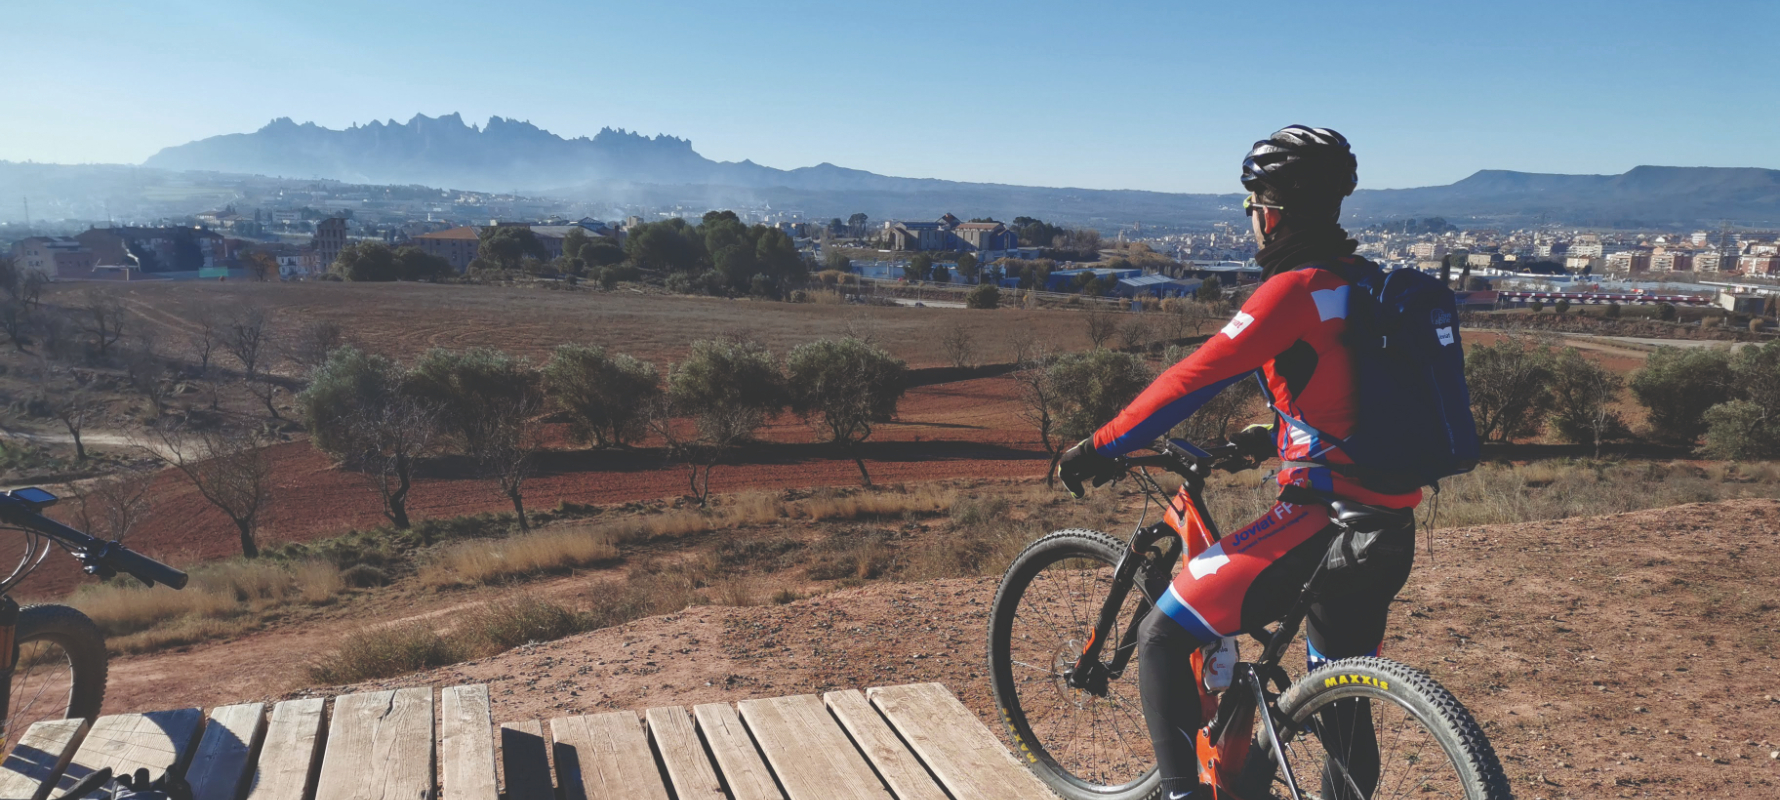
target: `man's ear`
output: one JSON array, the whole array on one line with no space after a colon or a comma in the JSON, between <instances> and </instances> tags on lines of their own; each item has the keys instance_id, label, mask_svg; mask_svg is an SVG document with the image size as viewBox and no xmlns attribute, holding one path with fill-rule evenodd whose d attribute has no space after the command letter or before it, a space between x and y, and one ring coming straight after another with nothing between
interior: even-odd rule
<instances>
[{"instance_id":1,"label":"man's ear","mask_svg":"<svg viewBox=\"0 0 1780 800\"><path fill-rule=\"evenodd\" d=\"M1281 212L1275 209L1269 208L1264 208L1263 227L1265 232L1270 235L1276 230L1282 218Z\"/></svg>"}]
</instances>

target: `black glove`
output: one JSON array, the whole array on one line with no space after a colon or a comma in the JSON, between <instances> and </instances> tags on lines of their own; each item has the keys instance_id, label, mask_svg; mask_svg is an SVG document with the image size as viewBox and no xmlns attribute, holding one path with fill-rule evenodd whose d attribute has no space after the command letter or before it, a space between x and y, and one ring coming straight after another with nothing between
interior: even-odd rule
<instances>
[{"instance_id":1,"label":"black glove","mask_svg":"<svg viewBox=\"0 0 1780 800\"><path fill-rule=\"evenodd\" d=\"M138 800L192 800L192 793L190 787L182 778L166 773L150 782L148 769L140 768L132 775L127 774L118 777L116 781L120 788L115 794L117 800L125 800L132 797Z\"/></svg>"},{"instance_id":2,"label":"black glove","mask_svg":"<svg viewBox=\"0 0 1780 800\"><path fill-rule=\"evenodd\" d=\"M1240 454L1252 458L1263 460L1273 457L1278 453L1276 424L1254 424L1246 427L1230 437L1230 442L1236 445Z\"/></svg>"},{"instance_id":3,"label":"black glove","mask_svg":"<svg viewBox=\"0 0 1780 800\"><path fill-rule=\"evenodd\" d=\"M1058 464L1057 476L1074 498L1079 499L1085 495L1084 481L1091 481L1093 486L1099 487L1122 474L1123 469L1116 460L1099 454L1094 450L1091 438L1082 441L1064 453Z\"/></svg>"}]
</instances>

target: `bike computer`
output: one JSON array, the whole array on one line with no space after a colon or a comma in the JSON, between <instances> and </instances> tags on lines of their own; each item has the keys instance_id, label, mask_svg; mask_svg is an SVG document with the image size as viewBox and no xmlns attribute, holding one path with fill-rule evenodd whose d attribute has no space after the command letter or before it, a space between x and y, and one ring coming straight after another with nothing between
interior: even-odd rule
<instances>
[{"instance_id":1,"label":"bike computer","mask_svg":"<svg viewBox=\"0 0 1780 800\"><path fill-rule=\"evenodd\" d=\"M40 510L55 504L60 499L49 491L36 487L28 487L9 491L8 495L35 507Z\"/></svg>"}]
</instances>

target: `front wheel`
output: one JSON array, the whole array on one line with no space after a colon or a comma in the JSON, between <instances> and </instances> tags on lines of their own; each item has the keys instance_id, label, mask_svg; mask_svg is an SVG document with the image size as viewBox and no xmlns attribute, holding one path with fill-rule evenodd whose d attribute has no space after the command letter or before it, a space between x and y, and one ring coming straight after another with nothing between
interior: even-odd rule
<instances>
[{"instance_id":1,"label":"front wheel","mask_svg":"<svg viewBox=\"0 0 1780 800\"><path fill-rule=\"evenodd\" d=\"M1365 657L1332 661L1294 682L1278 700L1278 708L1296 733L1283 747L1303 796L1323 800L1448 797L1469 800L1508 800L1513 796L1496 755L1475 719L1455 697L1424 672L1385 658ZM1269 745L1258 741L1249 766L1277 767ZM1273 795L1286 797L1284 769L1274 769Z\"/></svg>"},{"instance_id":2,"label":"front wheel","mask_svg":"<svg viewBox=\"0 0 1780 800\"><path fill-rule=\"evenodd\" d=\"M1108 535L1089 530L1066 530L1047 535L1028 546L1009 567L996 594L990 618L989 645L991 679L999 710L1016 746L1016 755L1049 787L1066 800L1145 800L1158 792L1155 759L1139 701L1136 658L1131 658L1125 671L1099 695L1068 686L1063 673L1085 649L1102 607L1113 590L1113 572L1126 546ZM1148 604L1135 589L1127 594L1112 635L1122 635L1139 609ZM1101 660L1110 661L1119 642L1108 642Z\"/></svg>"},{"instance_id":3,"label":"front wheel","mask_svg":"<svg viewBox=\"0 0 1780 800\"><path fill-rule=\"evenodd\" d=\"M57 605L34 605L21 608L15 634L17 645L15 666L7 687L8 701L4 721L4 741L10 747L28 727L38 721L80 717L90 719L97 718L105 693L108 663L103 635L88 617L76 609Z\"/></svg>"}]
</instances>

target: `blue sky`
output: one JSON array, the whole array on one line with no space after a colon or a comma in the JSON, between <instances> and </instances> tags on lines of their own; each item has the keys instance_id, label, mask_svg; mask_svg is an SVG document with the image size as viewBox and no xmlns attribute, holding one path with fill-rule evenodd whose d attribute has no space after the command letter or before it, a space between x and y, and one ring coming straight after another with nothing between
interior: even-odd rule
<instances>
[{"instance_id":1,"label":"blue sky","mask_svg":"<svg viewBox=\"0 0 1780 800\"><path fill-rule=\"evenodd\" d=\"M605 126L686 137L705 156L788 168L827 162L894 175L1024 184L1183 191L1235 191L1239 160L1250 142L1292 122L1335 127L1355 141L1363 188L1392 188L1452 182L1482 168L1613 174L1640 164L1780 167L1780 49L1780 1L1570 2L1124 2L668 3L273 2L14 0L0 9L5 30L0 159L57 162L138 162L160 148L214 134L254 130L279 115L334 127L424 113L523 118L562 135L590 135Z\"/></svg>"}]
</instances>

